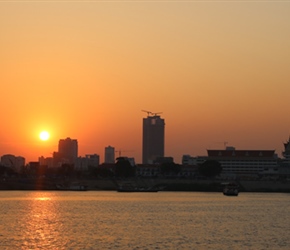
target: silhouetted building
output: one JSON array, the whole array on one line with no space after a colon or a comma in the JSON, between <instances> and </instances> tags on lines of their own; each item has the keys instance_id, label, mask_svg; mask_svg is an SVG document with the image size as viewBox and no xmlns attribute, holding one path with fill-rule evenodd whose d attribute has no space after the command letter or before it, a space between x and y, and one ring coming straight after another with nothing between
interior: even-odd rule
<instances>
[{"instance_id":1,"label":"silhouetted building","mask_svg":"<svg viewBox=\"0 0 290 250\"><path fill-rule=\"evenodd\" d=\"M186 166L187 165L197 165L197 162L196 157L193 157L189 155L183 155L182 158L182 165Z\"/></svg>"},{"instance_id":2,"label":"silhouetted building","mask_svg":"<svg viewBox=\"0 0 290 250\"><path fill-rule=\"evenodd\" d=\"M174 163L174 158L172 157L156 157L155 161L154 159L154 164L158 164L169 163Z\"/></svg>"},{"instance_id":3,"label":"silhouetted building","mask_svg":"<svg viewBox=\"0 0 290 250\"><path fill-rule=\"evenodd\" d=\"M104 163L115 163L115 148L110 146L106 147L105 148L105 152Z\"/></svg>"},{"instance_id":4,"label":"silhouetted building","mask_svg":"<svg viewBox=\"0 0 290 250\"><path fill-rule=\"evenodd\" d=\"M186 154L188 155L183 155L182 158L182 165L187 166L196 166L201 164L209 158L206 156L198 156L194 157L190 155Z\"/></svg>"},{"instance_id":5,"label":"silhouetted building","mask_svg":"<svg viewBox=\"0 0 290 250\"><path fill-rule=\"evenodd\" d=\"M142 158L142 163L145 164L152 164L156 158L160 157L164 157L164 142L165 128L165 124L164 119L161 118L155 114L153 114L153 116L148 115L147 118L143 118L143 137Z\"/></svg>"},{"instance_id":6,"label":"silhouetted building","mask_svg":"<svg viewBox=\"0 0 290 250\"><path fill-rule=\"evenodd\" d=\"M90 155L86 155L85 157L79 157L75 160L74 167L75 170L86 171L90 169L95 168L99 166L99 160L100 158L98 154L94 154Z\"/></svg>"},{"instance_id":7,"label":"silhouetted building","mask_svg":"<svg viewBox=\"0 0 290 250\"><path fill-rule=\"evenodd\" d=\"M290 165L290 136L288 140L285 144L284 142L284 151L282 152L283 158L284 156L283 163L287 163L285 164Z\"/></svg>"},{"instance_id":8,"label":"silhouetted building","mask_svg":"<svg viewBox=\"0 0 290 250\"><path fill-rule=\"evenodd\" d=\"M88 163L88 167L98 167L100 163L100 156L97 154L93 154L91 155L86 155L86 156Z\"/></svg>"},{"instance_id":9,"label":"silhouetted building","mask_svg":"<svg viewBox=\"0 0 290 250\"><path fill-rule=\"evenodd\" d=\"M67 161L67 163L69 163L73 164L76 159L77 159L78 155L78 144L77 140L69 138L65 138L67 139L63 139L59 140L58 151L58 156L63 160Z\"/></svg>"},{"instance_id":10,"label":"silhouetted building","mask_svg":"<svg viewBox=\"0 0 290 250\"><path fill-rule=\"evenodd\" d=\"M54 167L54 158L52 157L45 157L41 156L40 158L39 156L39 162L40 166L48 166L46 167L50 168Z\"/></svg>"},{"instance_id":11,"label":"silhouetted building","mask_svg":"<svg viewBox=\"0 0 290 250\"><path fill-rule=\"evenodd\" d=\"M160 167L158 165L154 165L150 164L151 165L145 164L146 165L140 164L138 164L136 168L136 176L149 177L156 177L160 175Z\"/></svg>"},{"instance_id":12,"label":"silhouetted building","mask_svg":"<svg viewBox=\"0 0 290 250\"><path fill-rule=\"evenodd\" d=\"M14 169L17 173L18 172L20 171L23 166L24 168L25 162L25 158L20 156L15 156L10 154L6 154L1 157L1 165Z\"/></svg>"}]
</instances>

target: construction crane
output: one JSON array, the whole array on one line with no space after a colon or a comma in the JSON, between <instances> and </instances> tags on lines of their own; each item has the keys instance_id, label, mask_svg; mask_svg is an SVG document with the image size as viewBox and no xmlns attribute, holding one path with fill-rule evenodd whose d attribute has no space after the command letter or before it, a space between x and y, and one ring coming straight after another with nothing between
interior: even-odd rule
<instances>
[{"instance_id":1,"label":"construction crane","mask_svg":"<svg viewBox=\"0 0 290 250\"><path fill-rule=\"evenodd\" d=\"M146 112L148 116L153 113L151 111L141 110L142 112Z\"/></svg>"},{"instance_id":2,"label":"construction crane","mask_svg":"<svg viewBox=\"0 0 290 250\"><path fill-rule=\"evenodd\" d=\"M164 112L158 112L156 113L152 113L152 115L157 116L158 114L162 114Z\"/></svg>"},{"instance_id":3,"label":"construction crane","mask_svg":"<svg viewBox=\"0 0 290 250\"><path fill-rule=\"evenodd\" d=\"M155 113L150 111L142 110L140 111L148 113L147 114L147 116L150 116L150 114L154 116L157 116L158 114L162 114L162 112L157 112Z\"/></svg>"},{"instance_id":4,"label":"construction crane","mask_svg":"<svg viewBox=\"0 0 290 250\"><path fill-rule=\"evenodd\" d=\"M118 150L114 152L117 153L118 153L118 157L121 157L121 153L124 152L134 152L131 150Z\"/></svg>"}]
</instances>

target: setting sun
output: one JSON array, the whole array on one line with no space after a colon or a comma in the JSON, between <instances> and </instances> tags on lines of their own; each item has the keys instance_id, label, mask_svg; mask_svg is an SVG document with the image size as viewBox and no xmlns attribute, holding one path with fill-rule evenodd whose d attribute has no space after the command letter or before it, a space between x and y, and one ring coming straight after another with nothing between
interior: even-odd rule
<instances>
[{"instance_id":1,"label":"setting sun","mask_svg":"<svg viewBox=\"0 0 290 250\"><path fill-rule=\"evenodd\" d=\"M48 132L47 131L43 131L39 134L39 138L44 141L48 140L50 136Z\"/></svg>"}]
</instances>

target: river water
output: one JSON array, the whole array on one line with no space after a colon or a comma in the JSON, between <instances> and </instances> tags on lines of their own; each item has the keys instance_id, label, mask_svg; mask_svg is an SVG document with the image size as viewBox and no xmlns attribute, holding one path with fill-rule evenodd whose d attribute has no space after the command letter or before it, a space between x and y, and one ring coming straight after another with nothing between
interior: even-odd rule
<instances>
[{"instance_id":1,"label":"river water","mask_svg":"<svg viewBox=\"0 0 290 250\"><path fill-rule=\"evenodd\" d=\"M176 192L141 193L124 193L100 191L77 192L23 191L0 191L0 249L127 249L252 249L290 249L290 194L268 193L240 193L238 197L230 197L224 196L220 193Z\"/></svg>"}]
</instances>

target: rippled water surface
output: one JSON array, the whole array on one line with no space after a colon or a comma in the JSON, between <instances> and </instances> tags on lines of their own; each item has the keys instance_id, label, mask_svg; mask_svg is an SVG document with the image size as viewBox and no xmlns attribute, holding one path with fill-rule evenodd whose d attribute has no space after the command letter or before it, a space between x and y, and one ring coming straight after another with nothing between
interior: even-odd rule
<instances>
[{"instance_id":1,"label":"rippled water surface","mask_svg":"<svg viewBox=\"0 0 290 250\"><path fill-rule=\"evenodd\" d=\"M22 191L0 191L0 249L289 249L290 243L290 194L242 193L237 197L228 197L218 193L176 192L141 193L126 193L91 191L85 192L54 192Z\"/></svg>"}]
</instances>

